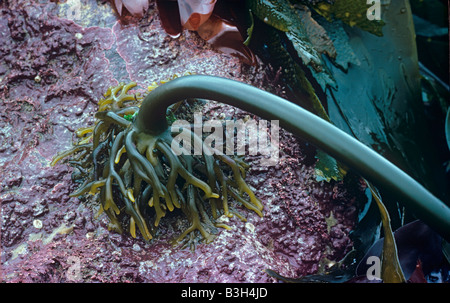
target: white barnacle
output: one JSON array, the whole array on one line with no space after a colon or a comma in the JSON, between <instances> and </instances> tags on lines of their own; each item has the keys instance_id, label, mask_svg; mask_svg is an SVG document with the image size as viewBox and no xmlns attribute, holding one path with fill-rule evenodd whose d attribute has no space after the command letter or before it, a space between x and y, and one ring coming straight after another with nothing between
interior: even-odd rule
<instances>
[{"instance_id":1,"label":"white barnacle","mask_svg":"<svg viewBox=\"0 0 450 303\"><path fill-rule=\"evenodd\" d=\"M34 220L33 221L33 226L37 229L41 229L43 226L43 224L41 220L37 219L36 219Z\"/></svg>"}]
</instances>

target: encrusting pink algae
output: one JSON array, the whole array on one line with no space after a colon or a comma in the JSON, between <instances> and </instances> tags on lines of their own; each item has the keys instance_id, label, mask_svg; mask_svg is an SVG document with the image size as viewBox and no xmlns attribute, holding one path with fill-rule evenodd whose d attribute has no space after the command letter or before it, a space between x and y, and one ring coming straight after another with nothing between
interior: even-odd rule
<instances>
[{"instance_id":1,"label":"encrusting pink algae","mask_svg":"<svg viewBox=\"0 0 450 303\"><path fill-rule=\"evenodd\" d=\"M319 272L329 261L341 259L353 247L348 235L353 226L356 214L351 205L357 203L362 191L351 191L342 183L316 182L314 175L314 154L307 145L284 131L280 130L280 163L273 167L259 167L260 156L245 156L248 167L244 180L264 207L262 218L256 212L241 210L245 214L246 223L235 217L219 216L217 220L231 229L218 228L211 244L200 243L201 236L190 239L196 250L171 245L171 241L184 233L192 224L179 212L169 212L161 219L151 241L147 243L136 228L136 239L127 232L120 234L108 230L109 218L104 214L95 217L100 207L98 199L91 195L71 196L82 184L73 182L71 174L79 174L69 165L49 165L57 152L71 148L72 135L80 128L94 125L98 102L109 87L134 80L139 87L146 87L155 81L186 72L209 74L235 79L260 87L277 87L265 75L270 68L265 66L249 67L241 65L237 59L212 51L203 40L188 32L178 39L169 39L160 25L154 2L150 2L148 15L142 22L147 24L142 34L146 41L136 38L136 32L143 29L138 23L118 21L108 3L100 4L95 1L85 1L92 9L92 14L109 12L105 19L98 19L102 26L78 25L76 21L66 19L60 9L64 5L43 1L37 4L24 0L0 4L0 79L0 103L4 109L0 114L0 161L1 243L2 281L9 282L248 282L276 282L263 271L269 268L287 277L296 277ZM208 103L194 105L209 119L221 115L229 119L238 119L250 114L226 105ZM146 55L140 50L151 49L151 43L160 42L157 56ZM79 276L66 275L76 260L80 265ZM139 64L146 67L140 71Z\"/></svg>"}]
</instances>

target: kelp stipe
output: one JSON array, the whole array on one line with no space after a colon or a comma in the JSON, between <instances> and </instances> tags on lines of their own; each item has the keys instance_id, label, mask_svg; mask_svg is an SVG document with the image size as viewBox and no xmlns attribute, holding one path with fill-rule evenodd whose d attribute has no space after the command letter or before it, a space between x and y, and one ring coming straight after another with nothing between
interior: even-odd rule
<instances>
[{"instance_id":1,"label":"kelp stipe","mask_svg":"<svg viewBox=\"0 0 450 303\"><path fill-rule=\"evenodd\" d=\"M413 213L417 218L422 220L448 240L450 239L450 208L415 180L392 163L373 150L330 123L294 104L282 98L249 85L236 81L218 77L199 75L194 75L179 78L157 88L145 98L135 122L135 127L143 131L155 131L162 132L167 126L167 122L163 119L166 108L174 103L187 98L199 98L218 101L240 108L268 120L280 120L279 126L301 137L332 156L365 178L376 186L388 192Z\"/></svg>"},{"instance_id":2,"label":"kelp stipe","mask_svg":"<svg viewBox=\"0 0 450 303\"><path fill-rule=\"evenodd\" d=\"M115 228L119 229L115 213L111 208L115 209L111 197L111 183L116 180L117 193L125 203L127 212L130 216L130 230L132 234L136 223L146 239L151 238L151 234L146 229L146 224L140 212L147 198L150 206L155 208L157 221L165 214L166 210L178 205L185 205L184 210L191 222L191 226L188 231L198 229L209 242L213 237L202 227L206 222L200 196L194 197L193 188L200 188L213 206L218 205L217 196L224 198L230 184L237 185L237 192L242 194L245 188L245 182L237 183L224 180L214 164L209 164L212 159L203 155L207 176L207 182L191 178L189 174L193 167L189 160L179 159L168 155L164 158L180 161L174 167L182 166L180 174L188 185L185 193L180 193L180 189L175 188L175 193L179 200L173 199L169 191L171 185L164 186L160 180L167 180L171 177L160 170L160 164L153 153L154 147L161 154L167 153L167 147L171 136L166 118L167 108L174 103L190 98L198 98L222 102L245 110L268 120L280 120L280 126L310 142L331 155L377 186L389 192L421 219L445 238L450 240L450 208L427 190L419 183L383 157L330 123L280 97L243 83L223 78L210 76L193 75L178 78L156 88L145 97L133 123L120 116L127 108L96 114L99 121L94 128L94 147L89 143L84 143L62 156L86 150L92 152L94 164L100 150L112 146L107 155L110 165L103 165L102 177L93 177L86 183L84 192L100 187L103 206ZM121 151L124 140L127 158L118 164L121 168L118 173L111 169L113 160ZM245 206L255 211L263 209L258 199L247 192L249 198ZM209 179L213 177L218 179L215 190ZM107 131L109 136L100 143L99 138ZM149 190L141 190L141 184L148 184ZM98 161L93 170L99 172ZM134 197L140 197L138 202L133 202ZM240 163L234 163L238 168ZM202 215L203 222L199 222Z\"/></svg>"}]
</instances>

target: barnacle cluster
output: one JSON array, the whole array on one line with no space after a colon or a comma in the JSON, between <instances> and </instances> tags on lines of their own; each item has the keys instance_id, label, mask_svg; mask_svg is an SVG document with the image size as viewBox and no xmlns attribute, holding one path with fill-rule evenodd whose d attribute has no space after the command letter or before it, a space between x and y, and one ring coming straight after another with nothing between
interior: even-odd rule
<instances>
[{"instance_id":1,"label":"barnacle cluster","mask_svg":"<svg viewBox=\"0 0 450 303\"><path fill-rule=\"evenodd\" d=\"M179 241L194 231L199 231L207 244L213 240L215 227L230 228L218 219L223 215L230 217L235 215L245 221L245 219L230 202L238 203L262 216L263 206L245 181L246 164L242 161L226 155L220 155L211 151L195 133L185 129L182 134L190 134L192 142L202 142L203 151L201 156L191 155L187 152L174 151L172 145L173 135L170 128L162 132L140 131L134 124L135 117L139 114L140 104L143 99L141 95L128 93L137 84L132 82L109 88L102 99L98 103L98 111L95 115L96 120L94 125L76 130L77 141L71 148L56 155L50 165L54 165L63 158L70 158L69 163L79 170L85 182L70 196L78 196L89 193L94 194L99 193L101 204L100 211L106 213L110 221L109 228L122 233L124 228L128 228L131 235L136 238L136 224L143 238L147 241L153 238L161 219L170 211L181 209L189 221L190 226L174 241ZM150 93L159 84L153 83L149 89Z\"/></svg>"}]
</instances>

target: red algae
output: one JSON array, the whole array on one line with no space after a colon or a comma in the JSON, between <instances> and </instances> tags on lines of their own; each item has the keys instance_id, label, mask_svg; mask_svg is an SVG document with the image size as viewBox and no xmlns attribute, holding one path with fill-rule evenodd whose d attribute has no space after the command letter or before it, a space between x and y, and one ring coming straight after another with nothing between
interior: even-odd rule
<instances>
[{"instance_id":1,"label":"red algae","mask_svg":"<svg viewBox=\"0 0 450 303\"><path fill-rule=\"evenodd\" d=\"M339 260L353 247L349 235L355 221L355 205L360 193L351 191L342 183L316 182L314 174L314 149L281 129L280 136L280 161L276 166L264 167L259 165L260 155L244 157L250 165L246 180L264 204L264 217L245 211L246 223L235 217L222 219L232 230L219 229L212 244L195 243L195 250L171 245L170 241L184 230L188 222L175 212L164 218L154 239L147 244L139 235L135 240L127 232L122 235L107 230L108 221L105 215L95 217L98 207L96 196L73 198L68 196L78 185L71 180L72 168L65 164L49 167L50 160L56 153L69 147L75 130L93 121L97 101L110 86L124 80L135 81L144 88L152 82L187 72L220 76L238 80L282 94L282 87L267 78L266 71L272 68L261 65L249 67L241 64L235 57L216 52L194 33L186 31L177 39L169 37L162 27L153 0L142 20L134 22L115 21L103 27L79 25L57 15L58 3L35 4L30 1L11 1L0 6L0 103L4 110L0 113L0 176L2 282L277 282L263 271L269 268L287 277L297 277L318 272L322 259ZM213 102L195 106L207 118L239 119L253 114ZM85 1L95 10L99 6L93 1ZM107 15L109 21L115 15Z\"/></svg>"},{"instance_id":2,"label":"red algae","mask_svg":"<svg viewBox=\"0 0 450 303\"><path fill-rule=\"evenodd\" d=\"M197 36L194 32L184 31L182 36L175 39L171 37L162 30L161 20L159 19L155 5L149 6L149 16L140 21L138 25L126 23L122 21L117 22L113 27L113 31L117 41L117 51L126 63L126 68L131 80L136 82L140 85L150 85L153 81L157 81L169 78L175 74L183 74L186 72L236 78L240 74L241 64L237 58L232 56L221 55L215 51L203 40Z\"/></svg>"}]
</instances>

